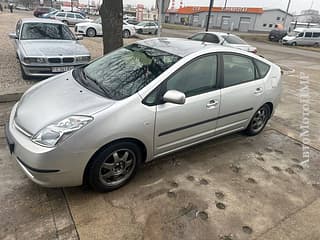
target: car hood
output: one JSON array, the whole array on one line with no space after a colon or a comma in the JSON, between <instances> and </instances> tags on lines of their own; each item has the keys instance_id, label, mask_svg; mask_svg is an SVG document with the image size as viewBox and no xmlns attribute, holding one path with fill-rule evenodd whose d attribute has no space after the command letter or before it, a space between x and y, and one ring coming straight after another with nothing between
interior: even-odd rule
<instances>
[{"instance_id":1,"label":"car hood","mask_svg":"<svg viewBox=\"0 0 320 240\"><path fill-rule=\"evenodd\" d=\"M21 98L16 110L15 117L15 123L20 127L30 134L33 135L48 125L72 115L87 115L91 116L100 111L113 105L116 101L100 96L85 88L75 81L71 71L56 76L35 85L28 90Z\"/></svg>"},{"instance_id":2,"label":"car hood","mask_svg":"<svg viewBox=\"0 0 320 240\"><path fill-rule=\"evenodd\" d=\"M288 41L293 40L297 37L294 36L286 36L282 39Z\"/></svg>"},{"instance_id":3,"label":"car hood","mask_svg":"<svg viewBox=\"0 0 320 240\"><path fill-rule=\"evenodd\" d=\"M84 55L90 55L88 50L81 44L76 41L70 40L22 40L21 43L21 47L22 47L24 51L26 56L28 57L32 56L37 57L63 56Z\"/></svg>"}]
</instances>

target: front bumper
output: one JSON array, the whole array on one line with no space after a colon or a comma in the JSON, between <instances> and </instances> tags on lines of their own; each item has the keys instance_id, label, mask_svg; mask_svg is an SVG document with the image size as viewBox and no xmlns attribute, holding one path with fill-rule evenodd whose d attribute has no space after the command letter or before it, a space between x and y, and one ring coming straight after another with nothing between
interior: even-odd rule
<instances>
[{"instance_id":1,"label":"front bumper","mask_svg":"<svg viewBox=\"0 0 320 240\"><path fill-rule=\"evenodd\" d=\"M26 65L22 64L22 67L24 72L27 76L42 77L47 77L62 73L64 71L58 72L53 72L52 69L54 67L69 67L74 68L85 64L87 63L80 63L82 64L76 64L59 66L55 66L55 65L51 66L47 65L45 66L41 66L35 65L37 66L30 65ZM71 70L70 68L69 70Z\"/></svg>"},{"instance_id":2,"label":"front bumper","mask_svg":"<svg viewBox=\"0 0 320 240\"><path fill-rule=\"evenodd\" d=\"M9 124L6 125L6 130L5 132L10 151L13 157L26 175L34 182L45 187L55 187L78 186L83 184L83 176L86 165L92 155L92 151L68 149L71 146L58 145L54 148L46 148L32 142L29 136L28 136L17 127L14 122L14 117L17 106L17 103L11 112Z\"/></svg>"}]
</instances>

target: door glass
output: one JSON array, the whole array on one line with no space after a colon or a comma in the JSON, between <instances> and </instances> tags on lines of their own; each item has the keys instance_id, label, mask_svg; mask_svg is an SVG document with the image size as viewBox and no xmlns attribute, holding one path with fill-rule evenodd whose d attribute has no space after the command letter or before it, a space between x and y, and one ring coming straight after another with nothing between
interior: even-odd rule
<instances>
[{"instance_id":1,"label":"door glass","mask_svg":"<svg viewBox=\"0 0 320 240\"><path fill-rule=\"evenodd\" d=\"M200 94L205 92L212 91L216 87L217 79L216 74L217 76L217 56L214 55L210 56L206 56L194 61L186 66L167 81L166 86L166 90L176 90L184 93L188 97Z\"/></svg>"},{"instance_id":2,"label":"door glass","mask_svg":"<svg viewBox=\"0 0 320 240\"><path fill-rule=\"evenodd\" d=\"M216 35L212 34L206 34L204 38L205 43L206 42L215 43L219 43L220 41L218 37Z\"/></svg>"},{"instance_id":3,"label":"door glass","mask_svg":"<svg viewBox=\"0 0 320 240\"><path fill-rule=\"evenodd\" d=\"M74 14L72 14L68 13L67 16L67 18L74 18Z\"/></svg>"},{"instance_id":4,"label":"door glass","mask_svg":"<svg viewBox=\"0 0 320 240\"><path fill-rule=\"evenodd\" d=\"M65 15L65 13L60 13L55 16L59 17L64 17Z\"/></svg>"},{"instance_id":5,"label":"door glass","mask_svg":"<svg viewBox=\"0 0 320 240\"><path fill-rule=\"evenodd\" d=\"M255 68L253 63L251 59L243 56L228 54L227 54L223 56L224 68L224 87L226 87L238 84L245 82L254 80L255 78Z\"/></svg>"},{"instance_id":6,"label":"door glass","mask_svg":"<svg viewBox=\"0 0 320 240\"><path fill-rule=\"evenodd\" d=\"M305 37L309 37L308 38L312 37L312 32L306 32L305 35Z\"/></svg>"},{"instance_id":7,"label":"door glass","mask_svg":"<svg viewBox=\"0 0 320 240\"><path fill-rule=\"evenodd\" d=\"M299 33L297 37L303 37L304 33L305 32L300 32L302 33Z\"/></svg>"},{"instance_id":8,"label":"door glass","mask_svg":"<svg viewBox=\"0 0 320 240\"><path fill-rule=\"evenodd\" d=\"M78 14L76 16L77 19L84 19L84 17L82 15Z\"/></svg>"},{"instance_id":9,"label":"door glass","mask_svg":"<svg viewBox=\"0 0 320 240\"><path fill-rule=\"evenodd\" d=\"M203 41L204 35L206 34L198 34L193 36L190 38L190 39L198 41Z\"/></svg>"}]
</instances>

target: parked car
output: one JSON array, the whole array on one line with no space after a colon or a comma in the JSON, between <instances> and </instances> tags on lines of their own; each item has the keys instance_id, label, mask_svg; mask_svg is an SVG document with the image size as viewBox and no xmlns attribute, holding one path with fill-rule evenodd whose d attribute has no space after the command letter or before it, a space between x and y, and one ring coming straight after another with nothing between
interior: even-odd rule
<instances>
[{"instance_id":1,"label":"parked car","mask_svg":"<svg viewBox=\"0 0 320 240\"><path fill-rule=\"evenodd\" d=\"M36 18L28 18L19 20L16 26L16 32L9 34L10 38L14 39L17 56L20 62L23 79L29 78L31 76L51 76L55 74L67 71L81 65L86 64L90 61L90 53L83 45L79 43L74 35L66 25L56 20Z\"/></svg>"},{"instance_id":2,"label":"parked car","mask_svg":"<svg viewBox=\"0 0 320 240\"><path fill-rule=\"evenodd\" d=\"M206 44L185 39L155 38L137 42L114 51L84 66L51 78L30 88L12 109L9 124L6 128L6 134L10 150L22 169L31 180L45 187L72 186L88 183L95 189L101 191L113 190L127 183L134 175L140 165L153 159L213 138L243 130L249 135L255 135L261 132L276 109L280 97L281 81L281 71L278 66L255 54L210 43Z\"/></svg>"},{"instance_id":3,"label":"parked car","mask_svg":"<svg viewBox=\"0 0 320 240\"><path fill-rule=\"evenodd\" d=\"M44 14L54 11L56 11L56 9L51 7L37 7L34 11L34 13L33 13L35 17L38 17Z\"/></svg>"},{"instance_id":4,"label":"parked car","mask_svg":"<svg viewBox=\"0 0 320 240\"><path fill-rule=\"evenodd\" d=\"M139 21L132 19L127 19L123 21L127 23L127 24L136 25L140 23Z\"/></svg>"},{"instance_id":5,"label":"parked car","mask_svg":"<svg viewBox=\"0 0 320 240\"><path fill-rule=\"evenodd\" d=\"M268 38L270 41L274 41L279 42L284 37L287 35L287 31L283 30L273 29L275 30L271 30L269 34Z\"/></svg>"},{"instance_id":6,"label":"parked car","mask_svg":"<svg viewBox=\"0 0 320 240\"><path fill-rule=\"evenodd\" d=\"M59 20L68 25L74 25L78 23L88 22L92 22L94 20L86 18L81 14L79 13L69 12L58 12L54 15L50 17L53 19Z\"/></svg>"},{"instance_id":7,"label":"parked car","mask_svg":"<svg viewBox=\"0 0 320 240\"><path fill-rule=\"evenodd\" d=\"M248 44L248 43L239 37L233 34L221 32L200 32L195 34L188 38L189 39L199 41L214 43L239 49L254 53L257 53L257 48Z\"/></svg>"},{"instance_id":8,"label":"parked car","mask_svg":"<svg viewBox=\"0 0 320 240\"><path fill-rule=\"evenodd\" d=\"M53 18L53 16L59 11L57 10L54 11L40 15L39 17L42 18Z\"/></svg>"},{"instance_id":9,"label":"parked car","mask_svg":"<svg viewBox=\"0 0 320 240\"><path fill-rule=\"evenodd\" d=\"M102 29L101 18L99 17L93 22L91 22L79 23L75 25L75 33L80 35L84 35L90 37L100 36L103 35ZM136 35L136 32L134 26L129 24L125 21L123 23L123 36L124 38L128 38Z\"/></svg>"},{"instance_id":10,"label":"parked car","mask_svg":"<svg viewBox=\"0 0 320 240\"><path fill-rule=\"evenodd\" d=\"M142 22L141 22L136 25L135 26L136 32L140 34L157 34L158 30L158 25L153 22L149 21L144 21Z\"/></svg>"},{"instance_id":11,"label":"parked car","mask_svg":"<svg viewBox=\"0 0 320 240\"><path fill-rule=\"evenodd\" d=\"M15 6L15 9L25 11L31 11L31 9L30 8L20 4L19 4Z\"/></svg>"},{"instance_id":12,"label":"parked car","mask_svg":"<svg viewBox=\"0 0 320 240\"><path fill-rule=\"evenodd\" d=\"M285 45L290 45L295 46L299 45L308 46L312 46L319 47L320 45L320 28L296 28L295 30L290 33L282 39L282 43Z\"/></svg>"}]
</instances>

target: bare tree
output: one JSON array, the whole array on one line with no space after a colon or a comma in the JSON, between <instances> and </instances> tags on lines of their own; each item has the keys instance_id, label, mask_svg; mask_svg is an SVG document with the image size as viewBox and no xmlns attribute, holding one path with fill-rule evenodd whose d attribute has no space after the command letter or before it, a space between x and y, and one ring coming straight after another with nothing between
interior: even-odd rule
<instances>
[{"instance_id":1,"label":"bare tree","mask_svg":"<svg viewBox=\"0 0 320 240\"><path fill-rule=\"evenodd\" d=\"M101 17L102 23L103 37L104 55L122 46L123 44L122 34L123 16L123 0L103 0L102 4L99 11Z\"/></svg>"}]
</instances>

